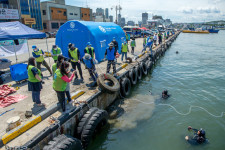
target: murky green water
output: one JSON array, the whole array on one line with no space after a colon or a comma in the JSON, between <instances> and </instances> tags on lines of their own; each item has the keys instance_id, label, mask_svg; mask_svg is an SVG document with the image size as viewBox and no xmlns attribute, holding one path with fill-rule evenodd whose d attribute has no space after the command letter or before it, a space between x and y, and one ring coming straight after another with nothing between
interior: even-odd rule
<instances>
[{"instance_id":1,"label":"murky green water","mask_svg":"<svg viewBox=\"0 0 225 150\"><path fill-rule=\"evenodd\" d=\"M198 34L180 34L176 41L172 45L172 46L160 60L156 65L151 75L146 77L134 87L130 97L121 102L121 109L123 110L120 117L115 120L112 120L109 128L99 135L90 147L91 150L178 150L197 150L201 149L208 150L225 150L225 115L217 118L208 114L207 112L199 108L193 108L190 114L186 115L181 115L175 112L171 107L159 104L169 104L175 107L177 111L184 114L188 112L191 105L203 107L212 114L219 116L221 112L225 112L225 31L220 31L219 34L210 34L206 35ZM185 135L192 135L186 130L189 125L195 128L204 128L206 131L206 136L209 140L209 144L194 146L187 143L184 139ZM160 99L160 95L163 89L167 89L172 96L167 101ZM174 53L179 50L179 54ZM135 101L138 99L142 102ZM143 102L151 104L143 104Z\"/></svg>"}]
</instances>

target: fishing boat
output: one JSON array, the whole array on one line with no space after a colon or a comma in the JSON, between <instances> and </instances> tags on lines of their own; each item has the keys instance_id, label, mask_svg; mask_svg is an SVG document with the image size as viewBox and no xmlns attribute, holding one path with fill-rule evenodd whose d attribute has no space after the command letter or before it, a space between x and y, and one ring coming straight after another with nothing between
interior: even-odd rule
<instances>
[{"instance_id":1,"label":"fishing boat","mask_svg":"<svg viewBox=\"0 0 225 150\"><path fill-rule=\"evenodd\" d=\"M218 33L219 31L219 30L212 27L212 28L207 30L211 33Z\"/></svg>"}]
</instances>

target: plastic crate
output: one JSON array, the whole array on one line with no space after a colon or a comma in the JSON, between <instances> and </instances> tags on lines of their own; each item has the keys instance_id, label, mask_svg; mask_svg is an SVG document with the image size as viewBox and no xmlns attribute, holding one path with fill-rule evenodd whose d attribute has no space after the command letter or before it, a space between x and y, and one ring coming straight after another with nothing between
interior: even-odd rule
<instances>
[{"instance_id":1,"label":"plastic crate","mask_svg":"<svg viewBox=\"0 0 225 150\"><path fill-rule=\"evenodd\" d=\"M16 82L21 81L27 79L28 79L27 66L27 64L14 64L16 65L11 65L10 68L11 76L13 81L18 81Z\"/></svg>"}]
</instances>

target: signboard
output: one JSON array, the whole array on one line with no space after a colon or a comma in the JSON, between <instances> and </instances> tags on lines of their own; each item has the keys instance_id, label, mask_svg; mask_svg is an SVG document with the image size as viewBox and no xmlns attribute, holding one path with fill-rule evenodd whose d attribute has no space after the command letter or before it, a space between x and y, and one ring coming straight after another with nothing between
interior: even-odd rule
<instances>
[{"instance_id":1,"label":"signboard","mask_svg":"<svg viewBox=\"0 0 225 150\"><path fill-rule=\"evenodd\" d=\"M36 22L35 18L23 18L23 23L26 24L36 24Z\"/></svg>"},{"instance_id":2,"label":"signboard","mask_svg":"<svg viewBox=\"0 0 225 150\"><path fill-rule=\"evenodd\" d=\"M19 14L17 9L10 9L0 8L0 19L19 19Z\"/></svg>"},{"instance_id":3,"label":"signboard","mask_svg":"<svg viewBox=\"0 0 225 150\"><path fill-rule=\"evenodd\" d=\"M17 55L18 55L26 53L28 53L28 51L27 40L25 39L18 39L18 45L15 45L14 41L12 40L10 40L0 41L0 57L5 57L14 56L15 54L15 50Z\"/></svg>"}]
</instances>

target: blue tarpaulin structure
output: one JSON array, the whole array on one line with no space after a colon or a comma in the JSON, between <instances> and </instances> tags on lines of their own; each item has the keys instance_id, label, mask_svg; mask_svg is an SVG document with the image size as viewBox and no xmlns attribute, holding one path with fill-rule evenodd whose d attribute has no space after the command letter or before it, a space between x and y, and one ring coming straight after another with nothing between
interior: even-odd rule
<instances>
[{"instance_id":1,"label":"blue tarpaulin structure","mask_svg":"<svg viewBox=\"0 0 225 150\"><path fill-rule=\"evenodd\" d=\"M45 38L46 36L46 34L42 32L40 32L29 27L17 21L13 22L8 22L0 23L0 40L9 40L24 39L41 38Z\"/></svg>"},{"instance_id":2,"label":"blue tarpaulin structure","mask_svg":"<svg viewBox=\"0 0 225 150\"><path fill-rule=\"evenodd\" d=\"M63 55L67 57L68 57L68 43L73 43L80 51L82 58L84 55L84 50L87 45L87 42L91 42L93 48L94 47L95 49L96 59L100 62L103 58L104 60L104 55L109 43L113 40L113 37L115 37L117 42L118 42L119 48L119 53L121 50L121 46L123 41L126 40L124 31L123 31L121 27L113 23L103 22L80 21L79 21L72 20L67 22L63 25L60 28L57 33L56 38L56 45L58 45L62 50Z\"/></svg>"}]
</instances>

